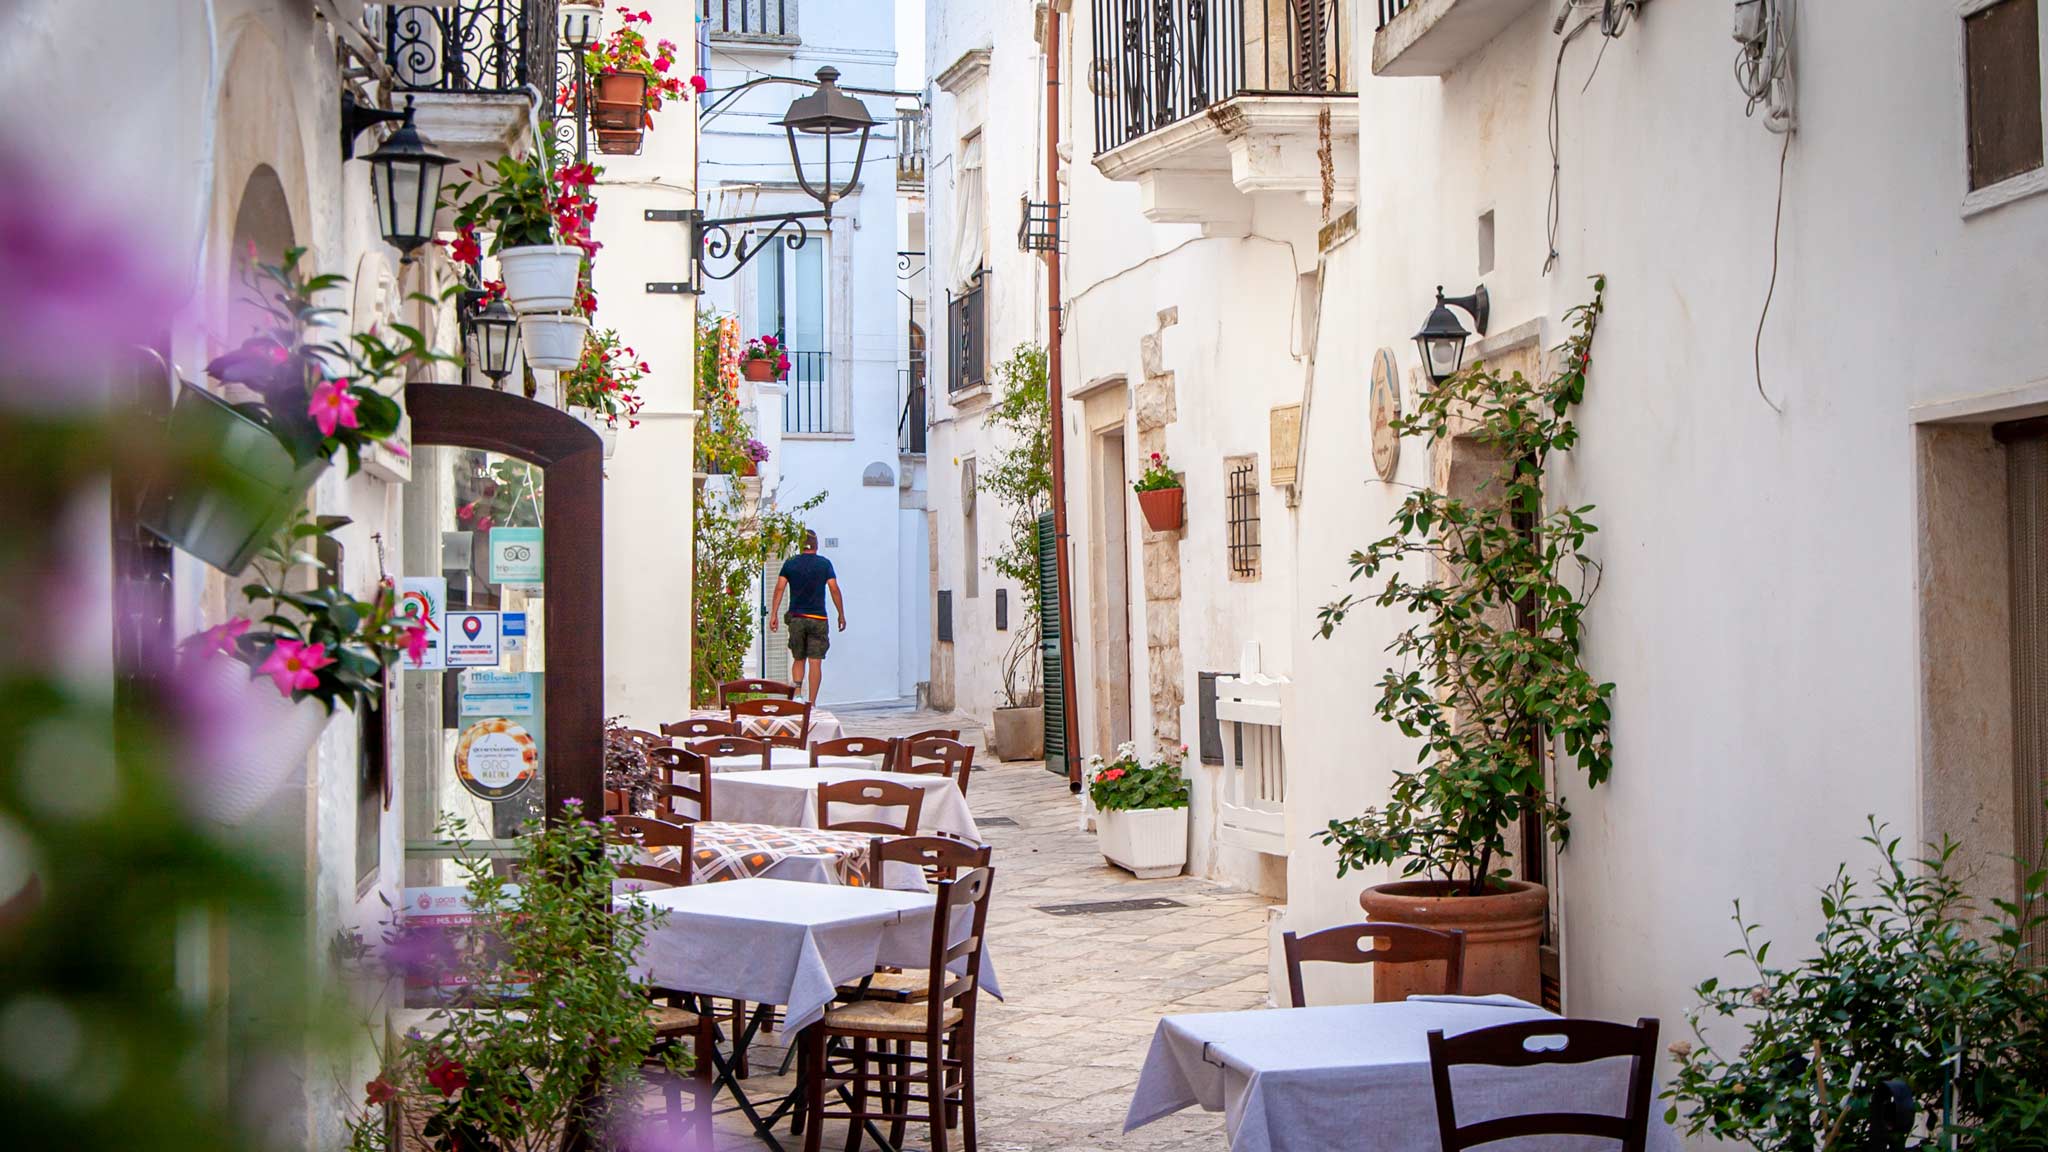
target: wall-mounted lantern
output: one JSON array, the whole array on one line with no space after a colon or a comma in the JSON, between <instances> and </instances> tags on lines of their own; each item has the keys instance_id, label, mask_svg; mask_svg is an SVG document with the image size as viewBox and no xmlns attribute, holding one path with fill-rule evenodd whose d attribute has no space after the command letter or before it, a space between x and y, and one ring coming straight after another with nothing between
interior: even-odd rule
<instances>
[{"instance_id":1,"label":"wall-mounted lantern","mask_svg":"<svg viewBox=\"0 0 2048 1152\"><path fill-rule=\"evenodd\" d=\"M1454 307L1465 311L1473 320L1477 334L1484 335L1488 328L1489 302L1486 288L1482 284L1469 296L1446 298L1440 284L1436 292L1436 303L1420 331L1414 337L1426 370L1433 382L1440 384L1457 373L1461 366L1466 342L1470 334L1450 309Z\"/></svg>"},{"instance_id":2,"label":"wall-mounted lantern","mask_svg":"<svg viewBox=\"0 0 2048 1152\"><path fill-rule=\"evenodd\" d=\"M432 239L444 167L453 161L448 157L435 153L415 126L412 100L409 96L399 128L373 153L366 158L372 166L372 186L377 198L379 225L382 236L409 260L414 251Z\"/></svg>"}]
</instances>

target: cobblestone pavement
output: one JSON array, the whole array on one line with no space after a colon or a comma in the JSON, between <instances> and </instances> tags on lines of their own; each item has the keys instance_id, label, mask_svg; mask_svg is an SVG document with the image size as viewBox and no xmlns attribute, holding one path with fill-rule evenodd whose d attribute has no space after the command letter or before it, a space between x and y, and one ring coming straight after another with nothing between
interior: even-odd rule
<instances>
[{"instance_id":1,"label":"cobblestone pavement","mask_svg":"<svg viewBox=\"0 0 2048 1152\"><path fill-rule=\"evenodd\" d=\"M1076 829L1077 799L1038 762L1002 764L979 753L970 783L970 804L993 850L997 877L989 942L1007 1001L982 998L977 1046L980 1141L982 1152L1076 1152L1099 1149L1224 1151L1221 1116L1187 1111L1122 1136L1123 1118L1156 1022L1164 1014L1262 1007L1267 1002L1266 899L1190 877L1141 882L1103 862L1091 834ZM960 721L901 708L837 708L850 734L898 735ZM1142 897L1170 897L1184 908L1057 916L1038 910L1043 906ZM789 1078L775 1076L782 1036L755 1052L748 1093L761 1101L788 1091ZM719 1117L719 1151L762 1148L736 1113ZM929 1148L927 1128L912 1125L905 1138L911 1149ZM843 1125L834 1123L824 1135L827 1149L845 1147ZM983 743L970 722L967 738Z\"/></svg>"}]
</instances>

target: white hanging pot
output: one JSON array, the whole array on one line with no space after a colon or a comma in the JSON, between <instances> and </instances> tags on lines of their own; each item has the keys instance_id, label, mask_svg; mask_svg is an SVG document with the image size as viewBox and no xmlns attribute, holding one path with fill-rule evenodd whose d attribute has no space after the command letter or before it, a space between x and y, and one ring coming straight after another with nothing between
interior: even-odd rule
<instances>
[{"instance_id":1,"label":"white hanging pot","mask_svg":"<svg viewBox=\"0 0 2048 1152\"><path fill-rule=\"evenodd\" d=\"M563 311L574 307L584 251L577 246L556 244L513 247L498 252L498 258L507 301L519 313Z\"/></svg>"},{"instance_id":2,"label":"white hanging pot","mask_svg":"<svg viewBox=\"0 0 2048 1152\"><path fill-rule=\"evenodd\" d=\"M580 315L555 313L522 315L519 322L523 350L527 363L535 369L557 372L573 369L580 358L588 325L587 320Z\"/></svg>"},{"instance_id":3,"label":"white hanging pot","mask_svg":"<svg viewBox=\"0 0 2048 1152\"><path fill-rule=\"evenodd\" d=\"M198 668L182 667L193 696L187 700L197 715L203 738L187 751L189 804L198 815L229 825L239 825L257 812L299 773L330 718L324 706L312 698L296 701L280 693L269 676L252 678L250 666L239 659L217 653L201 657Z\"/></svg>"},{"instance_id":4,"label":"white hanging pot","mask_svg":"<svg viewBox=\"0 0 2048 1152\"><path fill-rule=\"evenodd\" d=\"M609 460L613 457L617 446L618 430L592 409L579 406L570 406L567 410L571 415L591 428L601 438L603 458Z\"/></svg>"}]
</instances>

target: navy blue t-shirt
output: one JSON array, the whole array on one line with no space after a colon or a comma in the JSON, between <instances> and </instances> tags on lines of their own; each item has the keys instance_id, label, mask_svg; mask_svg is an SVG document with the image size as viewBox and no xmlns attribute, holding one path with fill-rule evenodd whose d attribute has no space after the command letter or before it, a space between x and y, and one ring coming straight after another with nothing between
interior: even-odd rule
<instances>
[{"instance_id":1,"label":"navy blue t-shirt","mask_svg":"<svg viewBox=\"0 0 2048 1152\"><path fill-rule=\"evenodd\" d=\"M791 597L788 611L794 615L826 619L826 584L836 577L830 560L814 553L801 553L784 560L779 575L788 581Z\"/></svg>"}]
</instances>

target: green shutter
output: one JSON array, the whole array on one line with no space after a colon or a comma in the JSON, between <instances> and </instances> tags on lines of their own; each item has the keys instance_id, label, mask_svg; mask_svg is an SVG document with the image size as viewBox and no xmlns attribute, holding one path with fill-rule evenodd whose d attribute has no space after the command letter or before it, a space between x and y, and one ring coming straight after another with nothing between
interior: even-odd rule
<instances>
[{"instance_id":1,"label":"green shutter","mask_svg":"<svg viewBox=\"0 0 2048 1152\"><path fill-rule=\"evenodd\" d=\"M1064 670L1061 663L1060 634L1060 590L1057 578L1057 543L1053 514L1048 512L1039 517L1037 527L1040 603L1040 638L1042 671L1045 763L1048 770L1063 776L1068 775L1067 718L1065 713Z\"/></svg>"}]
</instances>

